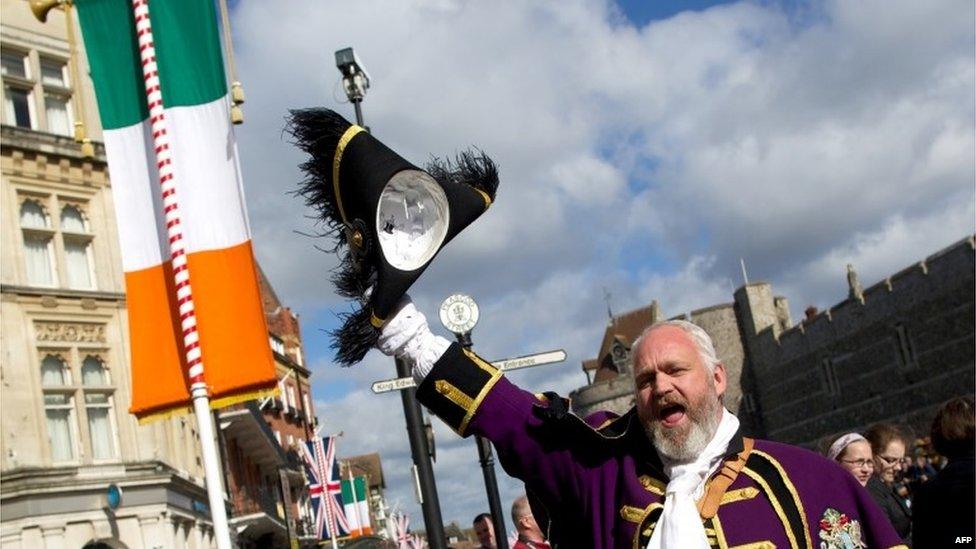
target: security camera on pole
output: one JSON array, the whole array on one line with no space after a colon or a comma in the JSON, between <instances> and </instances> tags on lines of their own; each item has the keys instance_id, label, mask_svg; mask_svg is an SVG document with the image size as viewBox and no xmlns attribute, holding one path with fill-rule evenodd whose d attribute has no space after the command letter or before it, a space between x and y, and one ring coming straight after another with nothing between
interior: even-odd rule
<instances>
[{"instance_id":1,"label":"security camera on pole","mask_svg":"<svg viewBox=\"0 0 976 549\"><path fill-rule=\"evenodd\" d=\"M444 549L446 537L443 530L443 523L431 460L433 453L430 449L421 407L415 396L416 389L404 390L401 396L413 463L412 471L418 490L418 500L421 505L429 544L432 549ZM361 104L370 85L370 78L355 52L351 47L335 51L336 64L342 75L342 83L348 99L354 104L357 124L369 132L369 128L364 125ZM398 376L410 376L410 366L401 360L395 360Z\"/></svg>"},{"instance_id":2,"label":"security camera on pole","mask_svg":"<svg viewBox=\"0 0 976 549\"><path fill-rule=\"evenodd\" d=\"M470 349L472 345L471 332L479 319L479 310L476 302L470 296L463 294L454 294L445 299L440 306L439 315L442 325L450 331L454 333L459 344L466 349ZM503 510L501 506L494 466L493 455L490 442L477 434L475 438L478 449L479 458L483 472L487 496L495 533L495 538L498 549L508 549L508 540L505 526Z\"/></svg>"}]
</instances>

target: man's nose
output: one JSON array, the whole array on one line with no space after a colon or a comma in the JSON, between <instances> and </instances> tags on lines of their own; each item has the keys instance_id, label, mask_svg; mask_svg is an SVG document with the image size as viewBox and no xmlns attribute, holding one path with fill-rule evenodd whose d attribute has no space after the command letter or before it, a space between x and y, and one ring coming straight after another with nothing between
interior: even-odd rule
<instances>
[{"instance_id":1,"label":"man's nose","mask_svg":"<svg viewBox=\"0 0 976 549\"><path fill-rule=\"evenodd\" d=\"M655 377L653 387L653 392L655 396L662 396L668 394L674 390L673 380L669 376L659 373Z\"/></svg>"}]
</instances>

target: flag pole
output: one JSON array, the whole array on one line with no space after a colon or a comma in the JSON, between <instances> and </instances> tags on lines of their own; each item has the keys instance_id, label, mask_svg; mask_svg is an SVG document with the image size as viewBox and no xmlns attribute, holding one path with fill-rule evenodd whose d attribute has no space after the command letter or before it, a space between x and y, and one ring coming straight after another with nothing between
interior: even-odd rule
<instances>
[{"instance_id":1,"label":"flag pole","mask_svg":"<svg viewBox=\"0 0 976 549\"><path fill-rule=\"evenodd\" d=\"M358 505L358 500L355 479L351 471L352 467L350 462L347 461L347 470L349 477L350 486L352 494L353 506L357 522L357 528L360 536L365 535L361 514Z\"/></svg>"},{"instance_id":2,"label":"flag pole","mask_svg":"<svg viewBox=\"0 0 976 549\"><path fill-rule=\"evenodd\" d=\"M208 498L217 549L232 549L221 475L221 466L215 438L215 429L211 412L197 327L194 304L179 214L165 113L163 104L147 0L132 0L136 28L157 166L178 305L192 400L198 426Z\"/></svg>"}]
</instances>

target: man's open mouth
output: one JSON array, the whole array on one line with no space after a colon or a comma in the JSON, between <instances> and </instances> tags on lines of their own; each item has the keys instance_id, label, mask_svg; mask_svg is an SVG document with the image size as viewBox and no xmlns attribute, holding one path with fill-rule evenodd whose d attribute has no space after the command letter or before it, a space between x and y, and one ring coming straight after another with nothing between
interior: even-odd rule
<instances>
[{"instance_id":1,"label":"man's open mouth","mask_svg":"<svg viewBox=\"0 0 976 549\"><path fill-rule=\"evenodd\" d=\"M661 408L659 414L659 418L664 427L672 427L678 424L685 416L685 407L679 404L670 404Z\"/></svg>"}]
</instances>

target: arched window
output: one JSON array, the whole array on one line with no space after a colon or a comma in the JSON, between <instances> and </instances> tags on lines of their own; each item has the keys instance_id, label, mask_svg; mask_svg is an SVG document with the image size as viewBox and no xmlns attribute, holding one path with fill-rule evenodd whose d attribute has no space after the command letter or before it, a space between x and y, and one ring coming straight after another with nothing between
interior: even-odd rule
<instances>
[{"instance_id":1,"label":"arched window","mask_svg":"<svg viewBox=\"0 0 976 549\"><path fill-rule=\"evenodd\" d=\"M75 459L75 437L76 427L74 423L73 400L72 393L63 389L71 384L70 374L67 365L61 357L50 354L41 360L41 382L45 390L43 396L45 412L47 431L53 462L63 462Z\"/></svg>"},{"instance_id":2,"label":"arched window","mask_svg":"<svg viewBox=\"0 0 976 549\"><path fill-rule=\"evenodd\" d=\"M61 358L53 355L48 355L42 360L41 371L42 385L46 387L56 387L68 385L70 381L69 376L65 363Z\"/></svg>"},{"instance_id":3,"label":"arched window","mask_svg":"<svg viewBox=\"0 0 976 549\"><path fill-rule=\"evenodd\" d=\"M21 204L20 217L20 223L23 228L38 228L42 229L49 228L50 224L48 217L39 203L33 200L26 200Z\"/></svg>"},{"instance_id":4,"label":"arched window","mask_svg":"<svg viewBox=\"0 0 976 549\"><path fill-rule=\"evenodd\" d=\"M67 205L62 209L61 216L61 227L62 231L78 233L87 233L86 223L80 210L76 207L72 205Z\"/></svg>"},{"instance_id":5,"label":"arched window","mask_svg":"<svg viewBox=\"0 0 976 549\"><path fill-rule=\"evenodd\" d=\"M93 356L87 356L82 363L81 376L83 385L100 387L109 385L108 372L101 360Z\"/></svg>"},{"instance_id":6,"label":"arched window","mask_svg":"<svg viewBox=\"0 0 976 549\"><path fill-rule=\"evenodd\" d=\"M28 282L34 285L47 286L53 286L55 282L53 267L52 236L50 229L50 221L45 211L37 201L31 200L26 200L21 204L20 215L20 223L22 228L25 252L26 271Z\"/></svg>"},{"instance_id":7,"label":"arched window","mask_svg":"<svg viewBox=\"0 0 976 549\"><path fill-rule=\"evenodd\" d=\"M64 245L68 287L76 289L93 289L93 279L91 251L91 237L87 235L88 231L86 222L79 208L73 205L65 205L61 211L60 224Z\"/></svg>"}]
</instances>

